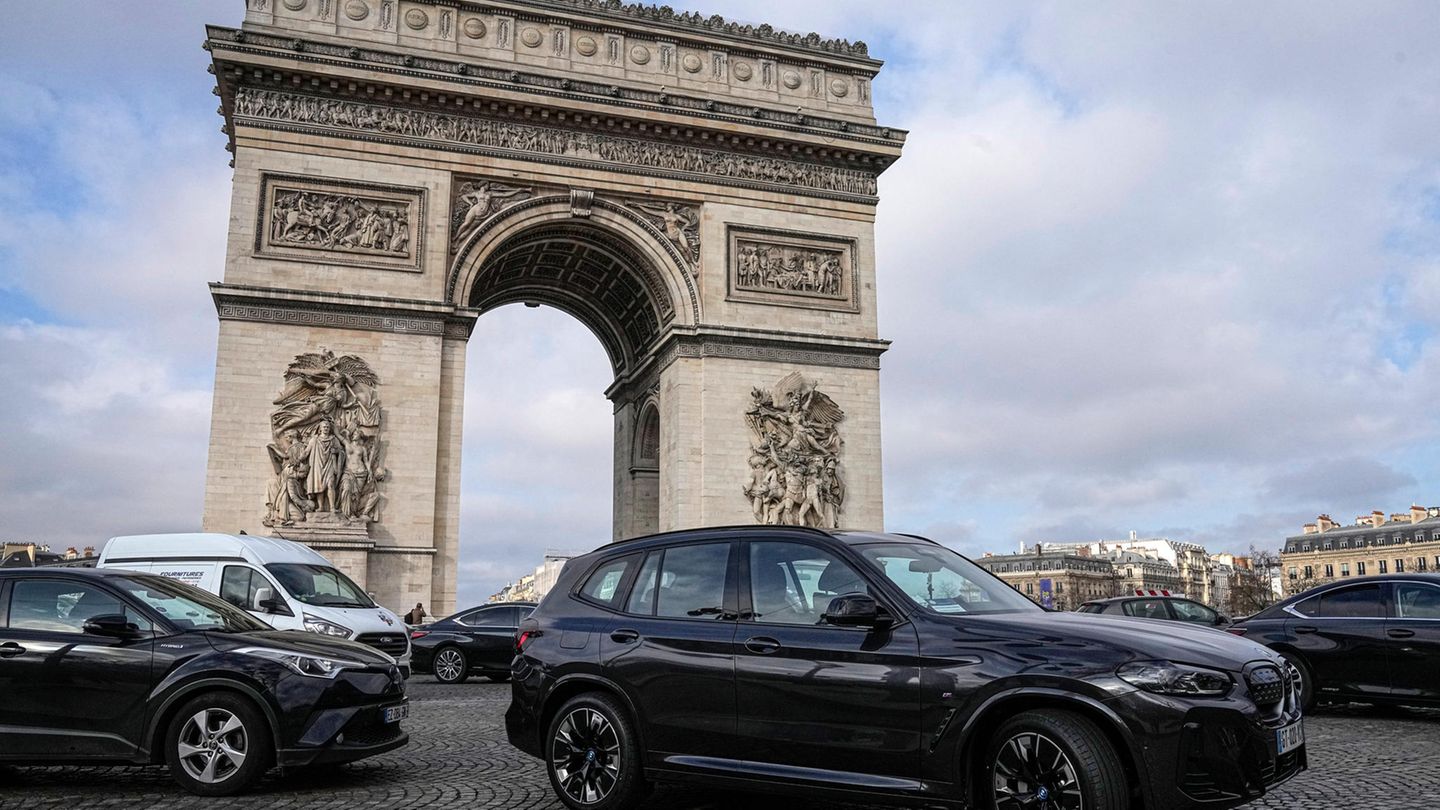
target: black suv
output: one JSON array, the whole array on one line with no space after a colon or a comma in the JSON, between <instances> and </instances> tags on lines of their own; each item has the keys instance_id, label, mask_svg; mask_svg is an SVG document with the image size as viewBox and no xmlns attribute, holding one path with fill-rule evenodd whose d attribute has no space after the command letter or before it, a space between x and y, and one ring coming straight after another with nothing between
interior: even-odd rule
<instances>
[{"instance_id":1,"label":"black suv","mask_svg":"<svg viewBox=\"0 0 1440 810\"><path fill-rule=\"evenodd\" d=\"M1173 623L1135 623L1042 609L972 562L933 541L909 536L772 527L693 530L617 543L571 561L539 608L519 626L507 731L512 745L545 761L555 793L568 807L604 810L633 806L651 781L684 781L850 798L895 798L931 805L974 805L1010 810L1231 807L1253 799L1306 767L1300 708L1290 669L1278 654L1223 632Z\"/></svg>"},{"instance_id":2,"label":"black suv","mask_svg":"<svg viewBox=\"0 0 1440 810\"><path fill-rule=\"evenodd\" d=\"M252 785L274 764L284 768L351 761L403 746L409 741L399 723L408 713L404 682L393 658L362 644L299 631L279 632L209 593L169 578L118 570L58 569L0 569L0 762L16 764L167 763L177 783L199 795L232 795Z\"/></svg>"}]
</instances>

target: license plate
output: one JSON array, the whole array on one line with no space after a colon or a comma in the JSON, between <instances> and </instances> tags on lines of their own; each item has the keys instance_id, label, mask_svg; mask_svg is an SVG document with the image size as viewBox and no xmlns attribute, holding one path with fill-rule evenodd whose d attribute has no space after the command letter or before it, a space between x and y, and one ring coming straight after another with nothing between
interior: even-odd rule
<instances>
[{"instance_id":1,"label":"license plate","mask_svg":"<svg viewBox=\"0 0 1440 810\"><path fill-rule=\"evenodd\" d=\"M388 707L383 710L383 723L395 723L408 718L409 712L409 704L403 704L403 705Z\"/></svg>"},{"instance_id":2,"label":"license plate","mask_svg":"<svg viewBox=\"0 0 1440 810\"><path fill-rule=\"evenodd\" d=\"M1277 750L1277 755L1281 755L1303 746L1304 740L1303 721L1298 721L1290 725L1276 730Z\"/></svg>"}]
</instances>

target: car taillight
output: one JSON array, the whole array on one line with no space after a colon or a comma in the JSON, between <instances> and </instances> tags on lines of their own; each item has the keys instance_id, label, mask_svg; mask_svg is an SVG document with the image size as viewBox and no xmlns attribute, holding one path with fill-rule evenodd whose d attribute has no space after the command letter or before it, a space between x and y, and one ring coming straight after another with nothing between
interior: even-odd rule
<instances>
[{"instance_id":1,"label":"car taillight","mask_svg":"<svg viewBox=\"0 0 1440 810\"><path fill-rule=\"evenodd\" d=\"M538 631L526 630L518 632L515 643L515 648L517 653L523 652L525 647L530 640L539 635Z\"/></svg>"},{"instance_id":2,"label":"car taillight","mask_svg":"<svg viewBox=\"0 0 1440 810\"><path fill-rule=\"evenodd\" d=\"M410 638L414 640L422 638L428 635L430 631L421 631L417 630L412 632Z\"/></svg>"},{"instance_id":3,"label":"car taillight","mask_svg":"<svg viewBox=\"0 0 1440 810\"><path fill-rule=\"evenodd\" d=\"M1239 636L1244 636L1248 628L1231 626L1231 627L1225 628L1227 632Z\"/></svg>"}]
</instances>

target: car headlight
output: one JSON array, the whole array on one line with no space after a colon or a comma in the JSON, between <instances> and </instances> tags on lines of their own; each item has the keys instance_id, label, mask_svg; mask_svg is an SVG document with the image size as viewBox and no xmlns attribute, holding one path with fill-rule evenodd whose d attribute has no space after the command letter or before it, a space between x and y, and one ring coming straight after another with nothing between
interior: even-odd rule
<instances>
[{"instance_id":1,"label":"car headlight","mask_svg":"<svg viewBox=\"0 0 1440 810\"><path fill-rule=\"evenodd\" d=\"M352 634L351 630L342 626L319 618L307 613L304 616L304 627L306 631L345 638L349 638Z\"/></svg>"},{"instance_id":2,"label":"car headlight","mask_svg":"<svg viewBox=\"0 0 1440 810\"><path fill-rule=\"evenodd\" d=\"M365 664L355 661L287 651L273 648L251 647L235 650L236 654L246 655L263 658L284 664L299 674L307 676L334 679L343 669L364 668Z\"/></svg>"},{"instance_id":3,"label":"car headlight","mask_svg":"<svg viewBox=\"0 0 1440 810\"><path fill-rule=\"evenodd\" d=\"M1233 684L1229 675L1221 671L1166 661L1145 661L1131 663L1121 666L1115 674L1124 681L1143 690L1160 694L1186 696L1221 697L1229 693Z\"/></svg>"}]
</instances>

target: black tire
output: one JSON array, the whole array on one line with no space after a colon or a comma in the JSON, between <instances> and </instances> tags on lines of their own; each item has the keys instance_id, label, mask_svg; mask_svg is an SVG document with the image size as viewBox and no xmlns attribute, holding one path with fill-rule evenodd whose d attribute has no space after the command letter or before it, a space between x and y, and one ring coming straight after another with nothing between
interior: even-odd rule
<instances>
[{"instance_id":1,"label":"black tire","mask_svg":"<svg viewBox=\"0 0 1440 810\"><path fill-rule=\"evenodd\" d=\"M504 683L509 681L511 677L509 673L492 673L485 676L491 681L497 683Z\"/></svg>"},{"instance_id":2,"label":"black tire","mask_svg":"<svg viewBox=\"0 0 1440 810\"><path fill-rule=\"evenodd\" d=\"M547 730L543 752L552 788L563 803L573 810L621 810L637 806L649 792L643 776L637 734L628 712L608 694L591 692L576 696L565 703L554 715Z\"/></svg>"},{"instance_id":3,"label":"black tire","mask_svg":"<svg viewBox=\"0 0 1440 810\"><path fill-rule=\"evenodd\" d=\"M447 685L464 683L469 675L469 663L463 650L455 646L444 646L435 651L431 669L437 681Z\"/></svg>"},{"instance_id":4,"label":"black tire","mask_svg":"<svg viewBox=\"0 0 1440 810\"><path fill-rule=\"evenodd\" d=\"M188 792L203 796L231 796L247 790L255 785L272 764L274 752L272 731L262 712L249 700L235 693L219 691L206 693L187 701L174 716L165 735L165 757L174 780Z\"/></svg>"},{"instance_id":5,"label":"black tire","mask_svg":"<svg viewBox=\"0 0 1440 810\"><path fill-rule=\"evenodd\" d=\"M1288 652L1281 652L1282 656L1294 669L1300 680L1300 703L1302 712L1308 714L1313 710L1317 702L1318 691L1316 681L1311 668L1299 655Z\"/></svg>"},{"instance_id":6,"label":"black tire","mask_svg":"<svg viewBox=\"0 0 1440 810\"><path fill-rule=\"evenodd\" d=\"M1014 810L1039 806L1064 810L1082 807L1086 810L1126 810L1130 805L1130 793L1124 768L1115 748L1095 724L1077 713L1061 710L1024 711L1002 723L986 747L979 784L980 806L997 810Z\"/></svg>"}]
</instances>

